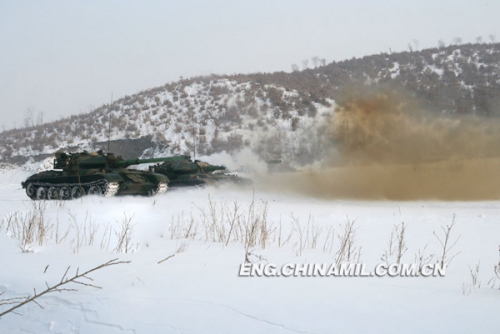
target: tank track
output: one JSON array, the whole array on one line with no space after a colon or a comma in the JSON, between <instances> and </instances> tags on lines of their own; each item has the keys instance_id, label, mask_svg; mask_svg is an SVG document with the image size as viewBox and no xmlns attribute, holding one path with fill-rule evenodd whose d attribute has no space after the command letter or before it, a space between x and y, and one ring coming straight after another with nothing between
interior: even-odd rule
<instances>
[{"instance_id":1,"label":"tank track","mask_svg":"<svg viewBox=\"0 0 500 334\"><path fill-rule=\"evenodd\" d=\"M100 195L106 197L112 197L119 191L119 184L116 182L109 182L106 180L95 181L82 183L64 183L56 184L44 182L34 182L29 184L26 188L26 192L29 197L34 200L53 200L57 199L64 200L68 200L91 194ZM51 198L49 190L55 191L56 196L55 198ZM73 189L78 189L81 191L76 194L73 193ZM62 191L64 187L66 191ZM45 190L40 190L42 188Z\"/></svg>"}]
</instances>

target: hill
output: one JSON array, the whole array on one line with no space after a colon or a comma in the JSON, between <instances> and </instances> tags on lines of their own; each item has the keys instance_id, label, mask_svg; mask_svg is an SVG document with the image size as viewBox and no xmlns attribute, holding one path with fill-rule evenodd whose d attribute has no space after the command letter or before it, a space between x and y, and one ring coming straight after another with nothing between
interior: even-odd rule
<instances>
[{"instance_id":1,"label":"hill","mask_svg":"<svg viewBox=\"0 0 500 334\"><path fill-rule=\"evenodd\" d=\"M108 129L110 129L111 150L126 157L173 154L208 155L223 151L233 153L247 147L263 159L283 158L300 166L320 159L331 147L328 135L329 124L335 107L346 103L346 99L358 88L401 90L417 102L421 108L437 115L446 115L453 118L468 115L491 118L500 114L499 100L500 84L500 43L456 45L410 52L385 53L321 65L314 61L315 67L290 72L260 73L222 76L216 75L184 79L118 99L110 105L103 105L88 113L76 115L49 123L29 126L0 133L0 155L3 162L23 163L29 159L41 160L61 148L71 150L107 148Z\"/></svg>"}]
</instances>

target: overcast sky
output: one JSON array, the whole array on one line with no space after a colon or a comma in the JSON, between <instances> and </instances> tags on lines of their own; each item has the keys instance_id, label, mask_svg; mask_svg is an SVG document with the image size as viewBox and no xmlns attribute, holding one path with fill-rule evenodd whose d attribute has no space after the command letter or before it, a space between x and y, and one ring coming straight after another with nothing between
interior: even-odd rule
<instances>
[{"instance_id":1,"label":"overcast sky","mask_svg":"<svg viewBox=\"0 0 500 334\"><path fill-rule=\"evenodd\" d=\"M216 1L174 0L158 0L54 1L0 0L0 125L7 129L22 126L28 108L37 113L43 112L45 122L69 115L85 112L110 101L112 93L115 99L186 77L201 75L283 71L290 71L293 62L301 66L302 60L317 56L331 62L383 52L408 50L408 44L417 39L420 48L436 47L439 39L449 43L457 36L465 42L474 42L479 35L488 43L492 34L500 41L499 22L500 0L329 0L264 0L220 0Z\"/></svg>"}]
</instances>

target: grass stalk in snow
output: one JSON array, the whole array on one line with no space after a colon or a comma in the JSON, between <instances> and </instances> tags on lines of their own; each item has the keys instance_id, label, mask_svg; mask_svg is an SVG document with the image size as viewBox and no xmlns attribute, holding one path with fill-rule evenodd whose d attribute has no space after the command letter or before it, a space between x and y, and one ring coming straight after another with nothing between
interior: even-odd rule
<instances>
[{"instance_id":1,"label":"grass stalk in snow","mask_svg":"<svg viewBox=\"0 0 500 334\"><path fill-rule=\"evenodd\" d=\"M418 267L418 272L422 274L423 267L431 263L435 257L435 255L434 254L426 255L425 253L427 249L428 245L425 245L423 249L419 249L417 254L415 254L415 263L417 263Z\"/></svg>"},{"instance_id":2,"label":"grass stalk in snow","mask_svg":"<svg viewBox=\"0 0 500 334\"><path fill-rule=\"evenodd\" d=\"M394 225L387 245L387 249L384 252L381 259L387 264L390 264L392 256L395 256L395 263L399 264L401 263L401 259L404 254L407 250L406 242L405 237L406 230L406 226L404 222L399 225Z\"/></svg>"},{"instance_id":3,"label":"grass stalk in snow","mask_svg":"<svg viewBox=\"0 0 500 334\"><path fill-rule=\"evenodd\" d=\"M45 217L46 203L45 201L33 201L30 208L22 212L15 212L6 216L3 220L0 229L5 228L6 232L12 237L19 239L21 242L20 248L25 252L30 251L30 245L37 242L41 247L47 239L50 238L53 226Z\"/></svg>"},{"instance_id":4,"label":"grass stalk in snow","mask_svg":"<svg viewBox=\"0 0 500 334\"><path fill-rule=\"evenodd\" d=\"M443 268L445 264L449 264L460 252L455 253L452 255L450 255L450 251L455 247L459 240L461 236L460 234L454 241L451 241L451 234L452 230L455 225L455 215L454 213L451 224L441 228L444 234L444 236L439 237L435 231L433 233L441 245L442 246L442 250L440 258L440 264Z\"/></svg>"},{"instance_id":5,"label":"grass stalk in snow","mask_svg":"<svg viewBox=\"0 0 500 334\"><path fill-rule=\"evenodd\" d=\"M92 221L91 214L87 210L83 224L78 221L75 215L69 213L71 223L71 227L74 232L74 237L71 242L73 249L73 253L78 253L82 246L92 246L94 243L97 234L101 226L96 224Z\"/></svg>"},{"instance_id":6,"label":"grass stalk in snow","mask_svg":"<svg viewBox=\"0 0 500 334\"><path fill-rule=\"evenodd\" d=\"M347 219L343 226L342 234L337 234L338 239L340 243L339 248L336 254L335 263L338 268L342 262L345 261L349 262L356 258L359 262L360 253L361 249L354 246L354 243L356 234L356 230L354 227L356 220L351 221L348 216Z\"/></svg>"},{"instance_id":7,"label":"grass stalk in snow","mask_svg":"<svg viewBox=\"0 0 500 334\"><path fill-rule=\"evenodd\" d=\"M133 251L132 237L134 225L131 222L134 216L128 217L124 212L124 216L121 222L121 230L115 230L115 235L117 238L117 243L115 248L112 252L119 253L128 253Z\"/></svg>"}]
</instances>

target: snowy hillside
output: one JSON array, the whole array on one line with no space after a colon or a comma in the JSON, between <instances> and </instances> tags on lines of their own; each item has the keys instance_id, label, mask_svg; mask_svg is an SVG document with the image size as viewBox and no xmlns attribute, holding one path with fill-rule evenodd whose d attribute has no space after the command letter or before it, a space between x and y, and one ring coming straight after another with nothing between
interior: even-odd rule
<instances>
[{"instance_id":1,"label":"snowy hillside","mask_svg":"<svg viewBox=\"0 0 500 334\"><path fill-rule=\"evenodd\" d=\"M335 106L349 98L353 87L401 87L425 109L441 115L477 115L488 117L498 114L498 95L500 91L499 44L466 44L419 51L375 55L320 66L290 73L276 73L201 77L182 80L118 99L110 106L105 104L91 112L74 116L47 124L36 124L34 118L26 120L29 127L0 132L0 154L3 161L23 164L30 156L40 161L61 148L73 150L106 148L109 128L111 140L130 139L125 145L130 146L136 139L151 138L152 142L141 149L147 155L187 154L205 156L224 151L231 154L245 148L250 149L262 159L282 159L294 165L305 165L319 161L329 148L325 132L330 123ZM124 146L118 144L110 148L119 155Z\"/></svg>"},{"instance_id":2,"label":"snowy hillside","mask_svg":"<svg viewBox=\"0 0 500 334\"><path fill-rule=\"evenodd\" d=\"M226 79L217 79L178 84L133 96L128 96L113 103L110 113L108 106L104 106L89 114L77 116L28 131L22 141L17 137L23 132L10 135L4 141L7 147L18 146L15 155L32 156L51 153L60 147L77 146L81 149L90 149L94 143L107 141L109 122L112 140L121 138L134 139L152 135L160 151L153 154L190 154L205 155L223 151L231 153L247 147L263 153L262 158L279 158L283 150L292 149L291 153L313 154L312 148L300 147L300 139L306 131L313 132L315 127L319 127L320 118L331 113L332 107L315 104L308 105L306 111L302 106L303 101L297 92L270 85L260 88L254 82L240 83ZM274 105L270 94L276 94L287 109L286 111Z\"/></svg>"}]
</instances>

